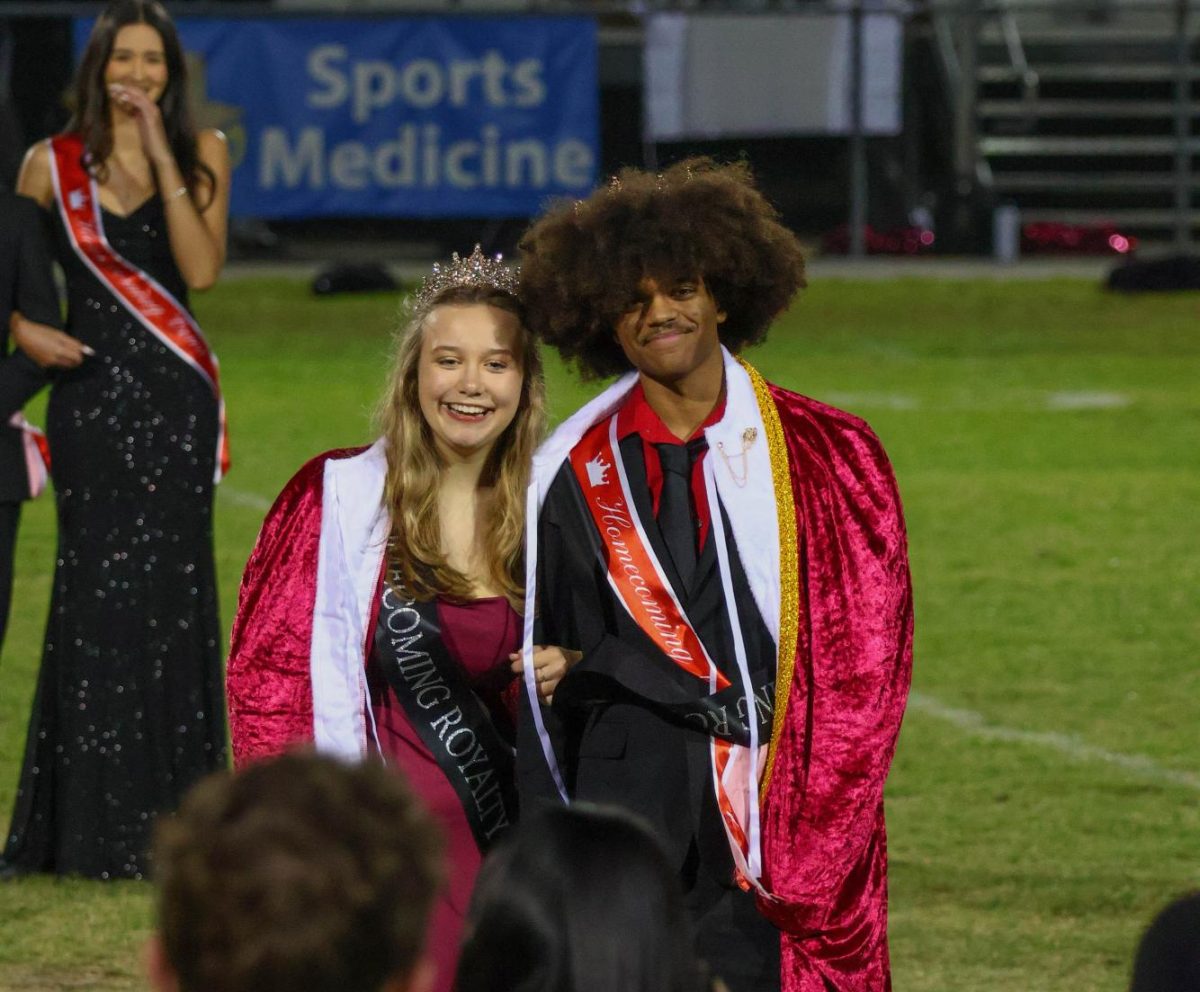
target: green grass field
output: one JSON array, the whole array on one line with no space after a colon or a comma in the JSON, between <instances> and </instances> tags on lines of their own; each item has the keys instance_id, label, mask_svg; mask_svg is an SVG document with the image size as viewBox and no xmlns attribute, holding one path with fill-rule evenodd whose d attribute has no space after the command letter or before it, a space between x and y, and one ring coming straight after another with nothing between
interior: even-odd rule
<instances>
[{"instance_id":1,"label":"green grass field","mask_svg":"<svg viewBox=\"0 0 1200 992\"><path fill-rule=\"evenodd\" d=\"M892 949L897 992L1085 992L1123 989L1139 930L1170 896L1200 885L1200 300L1189 298L1115 298L1082 281L994 282L817 282L751 359L774 381L863 415L873 424L893 456L908 514L918 614L914 692L889 785ZM198 314L222 359L236 465L218 495L217 548L224 625L232 620L238 578L268 501L304 459L325 448L368 441L370 409L381 384L398 301L390 297L316 300L299 281L230 281L196 301ZM0 885L0 989L140 989L139 949L153 915L149 886L35 879ZM14 615L0 668L0 820L11 808L40 647L54 552L52 503L45 498L27 508L20 541ZM589 392L553 361L548 382L556 418L572 410Z\"/></svg>"}]
</instances>

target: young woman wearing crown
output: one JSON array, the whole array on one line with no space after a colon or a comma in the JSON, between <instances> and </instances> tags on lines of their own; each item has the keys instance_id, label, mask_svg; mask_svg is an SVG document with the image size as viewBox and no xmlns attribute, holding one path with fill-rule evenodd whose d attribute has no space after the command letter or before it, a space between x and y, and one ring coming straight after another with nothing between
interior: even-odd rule
<instances>
[{"instance_id":1,"label":"young woman wearing crown","mask_svg":"<svg viewBox=\"0 0 1200 992\"><path fill-rule=\"evenodd\" d=\"M403 774L443 827L449 877L431 922L431 948L438 966L437 988L450 988L462 918L483 853L515 817L512 739L517 692L510 656L521 640L524 505L530 461L544 428L544 387L540 360L515 295L518 275L476 249L470 257L436 267L415 297L410 318L398 336L392 373L376 415L381 436L370 448L329 451L306 464L283 490L266 518L243 578L226 676L234 756L238 765L305 743L351 759L376 754ZM551 649L534 660L540 668L563 663Z\"/></svg>"}]
</instances>

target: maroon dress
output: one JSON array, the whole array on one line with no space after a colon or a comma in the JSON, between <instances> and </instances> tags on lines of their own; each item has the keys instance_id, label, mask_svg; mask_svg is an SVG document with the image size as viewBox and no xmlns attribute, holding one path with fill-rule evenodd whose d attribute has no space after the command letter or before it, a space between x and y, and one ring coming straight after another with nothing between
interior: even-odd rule
<instances>
[{"instance_id":1,"label":"maroon dress","mask_svg":"<svg viewBox=\"0 0 1200 992\"><path fill-rule=\"evenodd\" d=\"M408 719L400 703L380 672L373 651L367 661L368 684L382 757L401 772L442 829L447 869L446 886L434 906L427 947L438 968L434 992L447 992L452 986L465 913L482 858L457 794ZM520 647L521 619L504 597L488 597L460 604L438 599L437 610L443 641L451 657L464 671L473 690L485 704L502 735L512 740L517 683L508 656Z\"/></svg>"}]
</instances>

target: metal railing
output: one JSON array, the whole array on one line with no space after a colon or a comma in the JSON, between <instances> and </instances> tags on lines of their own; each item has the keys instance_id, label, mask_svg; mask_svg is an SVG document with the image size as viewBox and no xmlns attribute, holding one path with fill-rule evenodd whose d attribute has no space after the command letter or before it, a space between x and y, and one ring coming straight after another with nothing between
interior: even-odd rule
<instances>
[{"instance_id":1,"label":"metal railing","mask_svg":"<svg viewBox=\"0 0 1200 992\"><path fill-rule=\"evenodd\" d=\"M1197 69L1193 51L1200 33L1200 2L1196 0L1106 0L1102 5L1095 0L927 0L923 8L930 18L948 86L946 93L954 117L954 168L959 191L964 195L973 181L989 188L994 181L990 167L979 151L979 109L978 82L981 41L985 24L994 23L999 28L1012 76L1020 85L1024 117L1032 124L1042 90L1042 77L1029 60L1020 29L1020 15L1053 15L1070 23L1070 18L1117 17L1133 13L1171 15L1174 71L1172 102L1173 132L1173 245L1182 253L1193 246L1193 218L1198 212L1191 204L1195 139L1191 123L1196 111L1190 88Z\"/></svg>"}]
</instances>

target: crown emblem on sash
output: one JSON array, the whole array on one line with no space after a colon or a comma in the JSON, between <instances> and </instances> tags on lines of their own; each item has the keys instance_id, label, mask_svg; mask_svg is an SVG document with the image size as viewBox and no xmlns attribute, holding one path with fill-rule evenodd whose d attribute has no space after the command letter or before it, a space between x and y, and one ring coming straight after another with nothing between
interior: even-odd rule
<instances>
[{"instance_id":1,"label":"crown emblem on sash","mask_svg":"<svg viewBox=\"0 0 1200 992\"><path fill-rule=\"evenodd\" d=\"M593 487L607 484L607 473L612 467L611 463L604 460L602 456L598 455L586 463L589 484Z\"/></svg>"}]
</instances>

